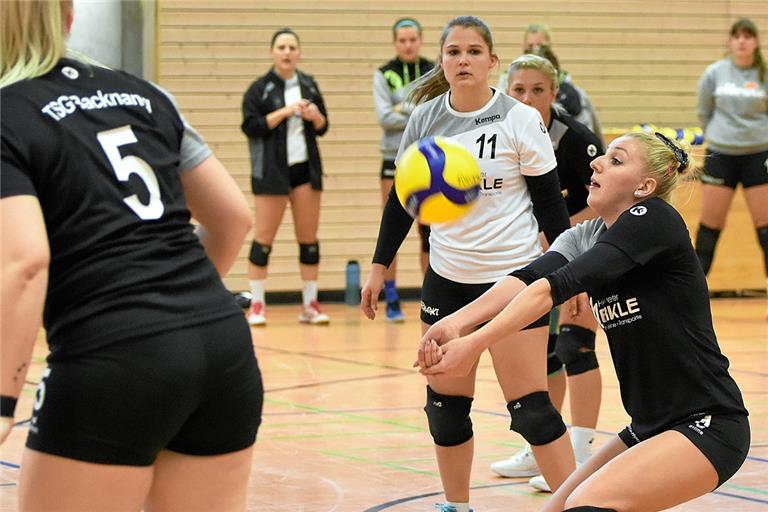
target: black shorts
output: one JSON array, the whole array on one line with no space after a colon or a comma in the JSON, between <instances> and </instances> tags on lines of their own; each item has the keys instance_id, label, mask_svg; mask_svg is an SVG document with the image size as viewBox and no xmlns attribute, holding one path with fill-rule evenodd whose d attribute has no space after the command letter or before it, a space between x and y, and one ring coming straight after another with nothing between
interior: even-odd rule
<instances>
[{"instance_id":1,"label":"black shorts","mask_svg":"<svg viewBox=\"0 0 768 512\"><path fill-rule=\"evenodd\" d=\"M750 427L747 417L742 414L729 414L725 415L713 415L701 416L683 421L669 429L682 433L686 437L698 448L714 467L718 475L718 487L734 475L742 465L747 456L750 444ZM618 434L622 441L629 447L639 443L628 427Z\"/></svg>"},{"instance_id":2,"label":"black shorts","mask_svg":"<svg viewBox=\"0 0 768 512\"><path fill-rule=\"evenodd\" d=\"M289 182L291 190L299 186L310 182L310 174L308 162L303 162L290 166L288 170L289 174Z\"/></svg>"},{"instance_id":3,"label":"black shorts","mask_svg":"<svg viewBox=\"0 0 768 512\"><path fill-rule=\"evenodd\" d=\"M263 398L263 386L248 326L242 316L238 315L202 325L109 345L100 349L61 360L52 352L38 390L26 447L45 453L92 463L139 466L152 465L160 451L166 449L189 455L204 456L224 454L244 449L254 444L261 417Z\"/></svg>"},{"instance_id":4,"label":"black shorts","mask_svg":"<svg viewBox=\"0 0 768 512\"><path fill-rule=\"evenodd\" d=\"M394 179L396 166L394 160L383 160L382 163L380 173L380 179Z\"/></svg>"},{"instance_id":5,"label":"black shorts","mask_svg":"<svg viewBox=\"0 0 768 512\"><path fill-rule=\"evenodd\" d=\"M440 319L453 313L476 299L492 287L496 283L468 284L455 282L438 275L429 265L425 274L422 287L421 310L421 320L425 323L432 325ZM542 317L526 327L525 329L547 326L549 322L549 312Z\"/></svg>"},{"instance_id":6,"label":"black shorts","mask_svg":"<svg viewBox=\"0 0 768 512\"><path fill-rule=\"evenodd\" d=\"M701 179L702 183L723 186L735 189L740 182L746 188L759 185L768 184L768 151L744 155L729 155L707 150L704 166L704 170Z\"/></svg>"}]
</instances>

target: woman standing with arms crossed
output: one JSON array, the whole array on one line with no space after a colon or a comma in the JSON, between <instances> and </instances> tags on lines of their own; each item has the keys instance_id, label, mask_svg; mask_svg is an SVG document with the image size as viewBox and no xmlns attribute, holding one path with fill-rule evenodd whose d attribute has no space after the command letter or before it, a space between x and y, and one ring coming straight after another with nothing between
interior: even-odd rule
<instances>
[{"instance_id":1,"label":"woman standing with arms crossed","mask_svg":"<svg viewBox=\"0 0 768 512\"><path fill-rule=\"evenodd\" d=\"M591 174L590 161L603 153L601 141L585 126L574 119L555 103L558 93L557 68L548 60L539 56L527 54L516 59L509 66L508 95L538 110L546 125L555 153L560 184L569 213L571 226L597 216L587 203L588 188ZM549 338L547 366L549 392L555 406L561 411L567 381L562 367L568 375L572 421L570 435L577 464L581 464L589 457L600 407L602 385L599 367L595 352L595 332L597 325L584 293L566 302L560 309L558 334L558 315L552 315L554 331ZM491 470L502 476L511 477L535 476L530 483L539 490L550 490L540 474L530 448L527 444L523 449L508 459L491 464Z\"/></svg>"},{"instance_id":2,"label":"woman standing with arms crossed","mask_svg":"<svg viewBox=\"0 0 768 512\"><path fill-rule=\"evenodd\" d=\"M702 201L699 229L696 236L696 251L705 273L709 272L713 259L716 245L738 184L742 184L746 201L764 256L764 268L768 278L768 83L766 64L760 50L757 28L749 19L740 19L731 26L729 41L730 56L709 66L700 79L698 113L708 146L702 181Z\"/></svg>"},{"instance_id":3,"label":"woman standing with arms crossed","mask_svg":"<svg viewBox=\"0 0 768 512\"><path fill-rule=\"evenodd\" d=\"M562 234L542 257L499 283L494 289L425 334L417 361L426 375L466 375L483 350L574 295L587 290L593 310L607 335L625 409L632 423L593 455L566 480L542 509L546 512L662 511L714 490L735 474L747 456L750 443L750 429L740 390L728 371L729 361L720 351L713 327L706 280L691 244L686 224L669 202L682 174L694 167L684 148L660 134L630 133L613 141L605 155L594 160L588 203L600 217L582 223ZM489 320L494 319L470 335L454 339L459 330Z\"/></svg>"},{"instance_id":4,"label":"woman standing with arms crossed","mask_svg":"<svg viewBox=\"0 0 768 512\"><path fill-rule=\"evenodd\" d=\"M402 138L399 155L414 141L431 136L447 136L467 147L477 158L483 178L478 204L456 223L432 225L430 263L422 287L422 330L478 297L509 272L525 265L542 253L538 237L539 225L550 241L568 227L568 215L560 191L553 149L539 112L487 86L488 77L497 60L490 30L482 20L469 15L452 19L441 35L439 60L434 71L413 89L414 101L428 100L415 108ZM546 378L547 313L531 323L529 327L498 344L491 352L496 373L512 418L512 427L531 443L542 471L554 489L558 487L575 466L565 424L548 398ZM474 394L476 366L463 378L429 378L425 409L447 502L441 506L443 511L462 512L469 510L469 484L473 453L473 430L469 415ZM372 269L362 292L361 307L368 318L374 318L385 271L414 221L399 204L393 189L384 210Z\"/></svg>"},{"instance_id":5,"label":"woman standing with arms crossed","mask_svg":"<svg viewBox=\"0 0 768 512\"><path fill-rule=\"evenodd\" d=\"M282 28L272 35L270 50L274 64L268 73L254 82L244 94L242 131L248 136L252 170L252 190L255 196L255 233L251 248L248 275L253 297L247 321L255 326L266 325L265 304L265 284L272 245L287 205L290 200L295 233L299 248L299 266L303 283L302 298L303 304L299 319L301 323L326 324L330 319L321 309L317 299L317 284L320 256L317 235L320 213L322 182L322 167L317 139L328 130L327 114L321 93L313 78L297 69L300 52L299 36L289 28Z\"/></svg>"},{"instance_id":6,"label":"woman standing with arms crossed","mask_svg":"<svg viewBox=\"0 0 768 512\"><path fill-rule=\"evenodd\" d=\"M382 162L380 178L382 200L385 205L394 182L395 160L403 133L414 106L407 99L412 83L434 67L434 62L419 56L422 42L422 28L416 20L409 18L401 18L392 27L393 43L398 55L375 71L373 81L373 93L378 121L383 130L381 142ZM384 287L386 304L386 320L393 322L404 322L396 286L396 258L385 273ZM421 240L421 259L422 273L427 270L429 247L429 226L419 224L419 232Z\"/></svg>"},{"instance_id":7,"label":"woman standing with arms crossed","mask_svg":"<svg viewBox=\"0 0 768 512\"><path fill-rule=\"evenodd\" d=\"M50 352L37 392L21 466L19 493L21 511L244 510L254 442L261 415L263 388L248 326L220 278L230 268L250 227L250 212L239 188L195 131L185 123L169 96L153 85L130 75L65 57L65 41L74 20L71 1L9 0L0 3L2 53L0 85L2 157L0 198L2 296L0 442L7 437L43 314ZM201 224L196 230L190 223L190 212Z\"/></svg>"}]
</instances>

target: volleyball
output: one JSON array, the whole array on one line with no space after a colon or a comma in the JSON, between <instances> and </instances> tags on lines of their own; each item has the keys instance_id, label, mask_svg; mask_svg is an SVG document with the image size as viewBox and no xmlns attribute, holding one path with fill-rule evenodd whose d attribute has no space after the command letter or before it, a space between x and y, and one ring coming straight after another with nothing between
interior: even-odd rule
<instances>
[{"instance_id":1,"label":"volleyball","mask_svg":"<svg viewBox=\"0 0 768 512\"><path fill-rule=\"evenodd\" d=\"M424 224L442 223L457 220L470 211L479 196L481 178L479 166L474 156L462 145L447 138L437 136L422 139L410 145L399 159L395 175L395 191L400 202L409 214Z\"/></svg>"}]
</instances>

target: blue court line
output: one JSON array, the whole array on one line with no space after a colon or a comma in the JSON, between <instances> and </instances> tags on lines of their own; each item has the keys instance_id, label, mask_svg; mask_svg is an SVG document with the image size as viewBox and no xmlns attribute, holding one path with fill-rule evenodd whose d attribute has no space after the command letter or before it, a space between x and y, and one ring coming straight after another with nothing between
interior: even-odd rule
<instances>
[{"instance_id":1,"label":"blue court line","mask_svg":"<svg viewBox=\"0 0 768 512\"><path fill-rule=\"evenodd\" d=\"M19 469L20 467L20 465L0 460L0 466L4 466L9 467L13 469Z\"/></svg>"},{"instance_id":2,"label":"blue court line","mask_svg":"<svg viewBox=\"0 0 768 512\"><path fill-rule=\"evenodd\" d=\"M720 491L713 491L712 494L714 494L732 498L735 498L744 500L764 504L768 504L768 500L739 495Z\"/></svg>"},{"instance_id":3,"label":"blue court line","mask_svg":"<svg viewBox=\"0 0 768 512\"><path fill-rule=\"evenodd\" d=\"M443 494L443 490L435 492L401 498L377 505L364 510L363 512L378 512L396 505L434 496L438 496ZM517 486L526 485L528 482L516 482L512 483L490 484L470 487L470 490L473 490L489 488L511 486Z\"/></svg>"}]
</instances>

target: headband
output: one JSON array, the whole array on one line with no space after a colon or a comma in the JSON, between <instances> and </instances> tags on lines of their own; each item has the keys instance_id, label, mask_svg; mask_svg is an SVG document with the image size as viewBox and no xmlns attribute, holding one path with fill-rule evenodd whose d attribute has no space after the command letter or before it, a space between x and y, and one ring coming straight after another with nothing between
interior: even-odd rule
<instances>
[{"instance_id":1,"label":"headband","mask_svg":"<svg viewBox=\"0 0 768 512\"><path fill-rule=\"evenodd\" d=\"M686 152L671 140L661 133L655 131L655 136L667 146L674 154L675 158L679 164L677 171L681 174L688 166L688 156ZM668 176L672 171L671 169L668 172Z\"/></svg>"}]
</instances>

